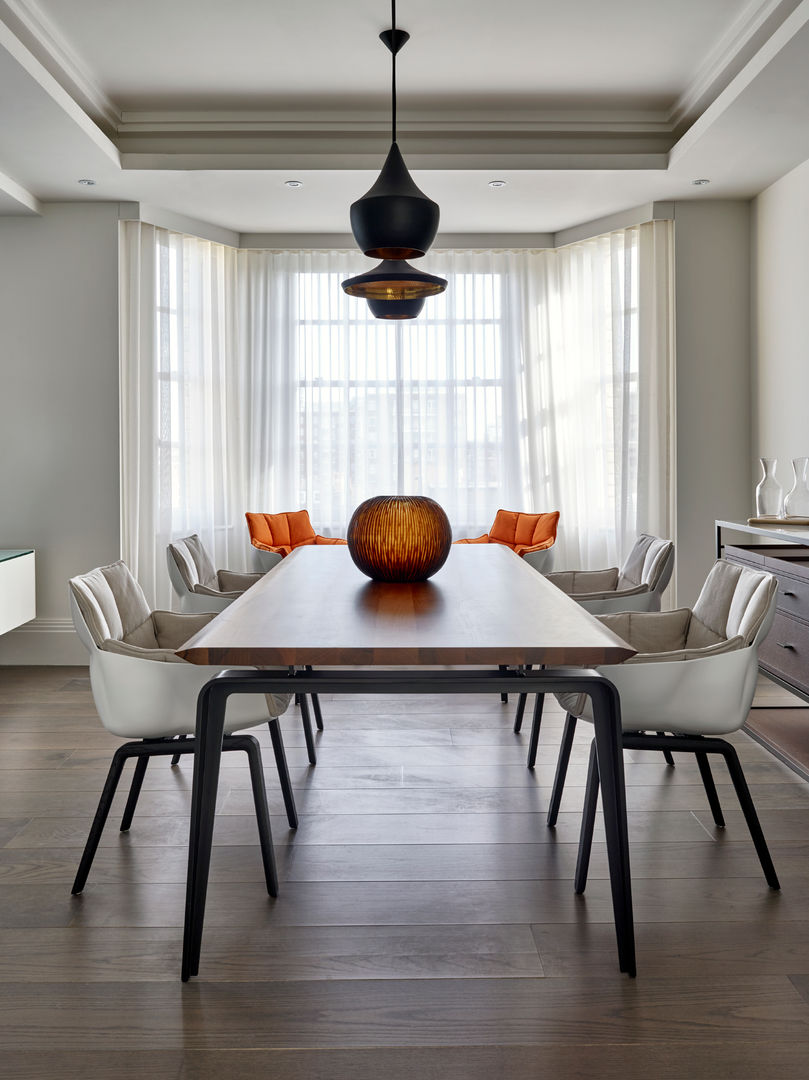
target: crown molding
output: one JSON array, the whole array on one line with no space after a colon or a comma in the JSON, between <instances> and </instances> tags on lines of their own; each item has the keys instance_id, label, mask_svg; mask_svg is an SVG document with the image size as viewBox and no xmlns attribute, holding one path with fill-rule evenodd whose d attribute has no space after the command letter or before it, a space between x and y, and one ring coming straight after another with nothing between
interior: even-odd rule
<instances>
[{"instance_id":1,"label":"crown molding","mask_svg":"<svg viewBox=\"0 0 809 1080\"><path fill-rule=\"evenodd\" d=\"M29 191L6 174L0 171L0 191L19 205L21 214L28 212L38 215L42 215L43 209L41 202Z\"/></svg>"},{"instance_id":2,"label":"crown molding","mask_svg":"<svg viewBox=\"0 0 809 1080\"><path fill-rule=\"evenodd\" d=\"M0 19L30 51L43 66L88 113L107 135L114 134L121 117L120 110L103 90L60 32L33 0L0 0Z\"/></svg>"},{"instance_id":3,"label":"crown molding","mask_svg":"<svg viewBox=\"0 0 809 1080\"><path fill-rule=\"evenodd\" d=\"M805 0L751 0L717 43L690 84L678 98L667 117L670 128L680 134L703 112L743 69L761 47Z\"/></svg>"},{"instance_id":4,"label":"crown molding","mask_svg":"<svg viewBox=\"0 0 809 1080\"><path fill-rule=\"evenodd\" d=\"M70 92L56 79L42 62L9 26L7 22L0 18L0 45L63 111L78 128L83 131L104 154L116 165L120 165L120 156L117 148L111 140L74 98ZM0 0L1 5L8 0Z\"/></svg>"}]
</instances>

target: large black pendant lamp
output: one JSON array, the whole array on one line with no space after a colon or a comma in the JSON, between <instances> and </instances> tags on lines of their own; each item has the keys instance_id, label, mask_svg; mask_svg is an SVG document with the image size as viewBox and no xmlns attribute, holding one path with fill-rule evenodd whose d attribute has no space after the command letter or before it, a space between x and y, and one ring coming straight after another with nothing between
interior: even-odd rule
<instances>
[{"instance_id":1,"label":"large black pendant lamp","mask_svg":"<svg viewBox=\"0 0 809 1080\"><path fill-rule=\"evenodd\" d=\"M396 141L396 55L409 39L409 33L396 28L395 0L391 0L392 28L380 34L380 38L392 54L392 144L381 172L371 189L351 206L350 217L353 236L364 254L383 261L370 271L342 282L342 287L347 294L367 299L374 317L388 319L405 319L418 317L426 297L445 291L447 284L445 279L419 272L404 260L423 256L434 241L439 221L439 206L418 189L407 168Z\"/></svg>"}]
</instances>

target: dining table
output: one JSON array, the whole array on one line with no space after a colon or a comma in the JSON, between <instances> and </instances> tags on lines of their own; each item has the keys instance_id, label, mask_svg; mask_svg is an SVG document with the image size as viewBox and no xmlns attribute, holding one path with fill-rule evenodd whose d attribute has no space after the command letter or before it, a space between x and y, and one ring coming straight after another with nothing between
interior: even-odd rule
<instances>
[{"instance_id":1,"label":"dining table","mask_svg":"<svg viewBox=\"0 0 809 1080\"><path fill-rule=\"evenodd\" d=\"M226 705L231 694L305 694L424 695L582 692L591 698L617 946L619 970L634 977L636 968L619 694L599 667L619 663L635 654L632 648L504 545L454 545L443 567L429 580L402 584L370 580L355 566L346 546L306 546L295 550L177 650L185 661L224 668L200 691L197 712L181 980L198 975Z\"/></svg>"}]
</instances>

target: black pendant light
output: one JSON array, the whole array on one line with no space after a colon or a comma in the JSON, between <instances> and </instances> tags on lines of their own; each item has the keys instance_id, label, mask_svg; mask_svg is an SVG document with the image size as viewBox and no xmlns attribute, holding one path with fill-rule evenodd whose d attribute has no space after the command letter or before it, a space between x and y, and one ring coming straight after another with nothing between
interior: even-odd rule
<instances>
[{"instance_id":1,"label":"black pendant light","mask_svg":"<svg viewBox=\"0 0 809 1080\"><path fill-rule=\"evenodd\" d=\"M423 256L434 241L439 222L440 208L417 187L407 168L396 141L396 55L409 39L409 33L396 28L395 0L391 0L392 28L380 33L380 38L392 54L392 143L382 170L372 188L350 207L351 231L364 254L384 260L371 271L344 281L341 285L347 294L368 299L372 313L378 318L400 319L415 318L422 309L425 297L445 291L447 280L415 270L405 260Z\"/></svg>"}]
</instances>

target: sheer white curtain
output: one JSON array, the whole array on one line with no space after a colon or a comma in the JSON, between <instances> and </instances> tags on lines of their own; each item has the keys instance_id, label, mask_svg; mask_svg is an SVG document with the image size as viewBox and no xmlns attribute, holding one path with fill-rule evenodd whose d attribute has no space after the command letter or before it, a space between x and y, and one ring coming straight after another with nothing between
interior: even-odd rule
<instances>
[{"instance_id":1,"label":"sheer white curtain","mask_svg":"<svg viewBox=\"0 0 809 1080\"><path fill-rule=\"evenodd\" d=\"M133 222L121 226L123 554L155 602L170 603L164 552L171 537L198 531L220 566L250 566L244 511L308 508L317 531L343 535L352 510L365 498L378 493L426 493L445 506L457 536L486 532L498 508L562 511L557 565L605 565L618 561L640 529L670 534L671 232L666 223L649 224L555 251L431 252L430 271L447 275L450 287L414 322L384 323L369 317L366 304L344 296L339 282L365 264L356 252L240 251Z\"/></svg>"}]
</instances>

